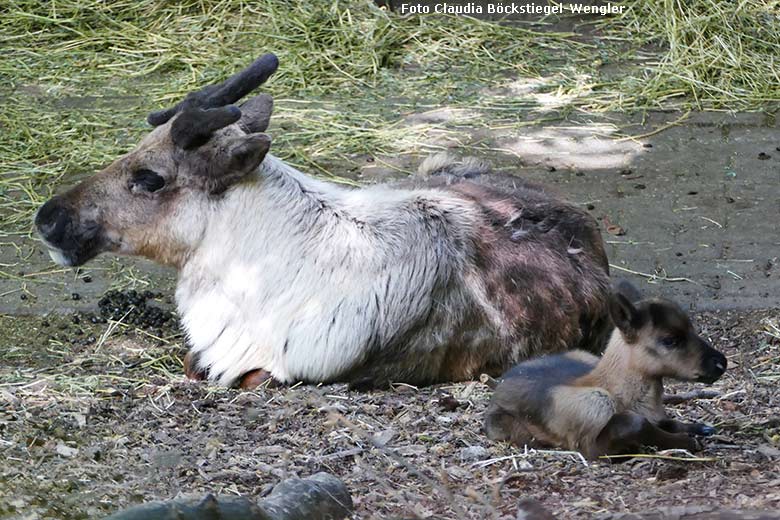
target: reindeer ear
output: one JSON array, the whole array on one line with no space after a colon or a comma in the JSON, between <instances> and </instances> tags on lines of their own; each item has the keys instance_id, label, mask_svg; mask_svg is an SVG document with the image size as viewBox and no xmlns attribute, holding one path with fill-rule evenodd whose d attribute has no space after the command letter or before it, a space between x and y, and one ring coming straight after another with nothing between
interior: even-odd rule
<instances>
[{"instance_id":1,"label":"reindeer ear","mask_svg":"<svg viewBox=\"0 0 780 520\"><path fill-rule=\"evenodd\" d=\"M232 175L237 175L242 176L247 174L256 169L261 163L270 149L271 139L268 135L261 133L254 133L246 136L243 136L232 139L227 148L229 170Z\"/></svg>"},{"instance_id":2,"label":"reindeer ear","mask_svg":"<svg viewBox=\"0 0 780 520\"><path fill-rule=\"evenodd\" d=\"M238 125L247 133L264 132L268 127L273 109L273 98L267 94L261 94L251 98L240 106L242 115Z\"/></svg>"},{"instance_id":3,"label":"reindeer ear","mask_svg":"<svg viewBox=\"0 0 780 520\"><path fill-rule=\"evenodd\" d=\"M641 328L641 314L626 296L619 292L614 292L611 298L609 306L610 314L614 324L620 331L628 343L635 341L639 328Z\"/></svg>"}]
</instances>

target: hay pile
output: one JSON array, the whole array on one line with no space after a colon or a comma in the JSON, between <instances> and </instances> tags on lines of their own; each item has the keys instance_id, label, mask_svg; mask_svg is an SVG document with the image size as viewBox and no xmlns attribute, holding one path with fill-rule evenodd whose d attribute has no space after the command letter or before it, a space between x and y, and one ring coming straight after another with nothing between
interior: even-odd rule
<instances>
[{"instance_id":1,"label":"hay pile","mask_svg":"<svg viewBox=\"0 0 780 520\"><path fill-rule=\"evenodd\" d=\"M371 1L305 0L299 2L211 0L157 1L54 0L44 3L33 0L9 0L0 5L0 94L5 106L0 118L4 138L0 146L0 216L4 233L28 233L31 213L63 178L91 173L131 147L146 130L144 114L208 82L223 78L262 52L274 51L283 65L267 87L278 100L273 128L276 154L312 171L332 175L354 156L419 152L427 126L399 127L400 115L443 105L471 110L473 126L499 124L508 129L530 122L528 112L539 104L520 95L509 96L500 88L523 77L534 83L534 90L559 99L556 118L573 109L596 111L680 107L755 109L767 101L780 99L780 18L777 0L693 0L688 2L627 0L623 16L588 21L596 24L596 37L557 31L548 20L537 24L496 24L459 16L399 16L376 7ZM607 73L608 65L617 67L619 74Z\"/></svg>"},{"instance_id":2,"label":"hay pile","mask_svg":"<svg viewBox=\"0 0 780 520\"><path fill-rule=\"evenodd\" d=\"M620 35L634 45L654 49L639 74L630 75L613 87L622 94L622 98L640 106L667 108L672 102L681 107L693 106L700 109L712 108L729 110L754 109L769 101L780 101L780 0L744 0L737 2L720 0L662 1L632 0L624 3L628 7L621 17L607 20L602 26L613 36Z\"/></svg>"}]
</instances>

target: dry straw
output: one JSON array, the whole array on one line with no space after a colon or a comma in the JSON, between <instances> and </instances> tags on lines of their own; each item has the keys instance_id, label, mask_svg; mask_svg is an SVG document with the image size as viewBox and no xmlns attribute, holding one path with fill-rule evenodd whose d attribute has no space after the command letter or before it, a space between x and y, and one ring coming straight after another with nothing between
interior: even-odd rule
<instances>
[{"instance_id":1,"label":"dry straw","mask_svg":"<svg viewBox=\"0 0 780 520\"><path fill-rule=\"evenodd\" d=\"M381 10L370 1L186 0L178 3L161 0L7 0L0 5L0 95L2 101L0 155L0 237L29 232L31 212L66 178L91 173L131 147L147 129L143 119L146 112L178 98L191 89L226 76L264 51L277 52L283 65L267 87L277 98L277 111L272 128L275 153L314 172L333 176L359 156L426 152L425 137L432 131L457 133L457 128L434 123L404 124L404 115L444 105L469 111L468 125L513 130L534 120L535 99L503 88L520 78L537 85L533 88L562 100L555 118L573 109L591 111L675 108L755 109L780 98L780 11L777 0L690 0L626 1L625 15L597 20L595 38L555 31L551 24L495 24L460 16L401 16Z\"/></svg>"}]
</instances>

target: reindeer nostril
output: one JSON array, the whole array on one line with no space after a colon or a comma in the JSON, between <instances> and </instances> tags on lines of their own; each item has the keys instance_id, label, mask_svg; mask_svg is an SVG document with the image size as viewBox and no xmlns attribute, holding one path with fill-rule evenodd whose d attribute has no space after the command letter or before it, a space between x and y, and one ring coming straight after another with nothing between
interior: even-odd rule
<instances>
[{"instance_id":1,"label":"reindeer nostril","mask_svg":"<svg viewBox=\"0 0 780 520\"><path fill-rule=\"evenodd\" d=\"M54 198L42 206L36 215L35 224L42 237L53 245L58 245L64 238L70 219L69 211Z\"/></svg>"}]
</instances>

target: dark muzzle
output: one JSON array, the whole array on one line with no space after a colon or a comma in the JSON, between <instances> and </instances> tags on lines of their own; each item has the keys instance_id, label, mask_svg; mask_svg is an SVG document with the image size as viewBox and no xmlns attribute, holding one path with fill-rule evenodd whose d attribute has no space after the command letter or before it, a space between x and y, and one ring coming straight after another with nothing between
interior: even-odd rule
<instances>
[{"instance_id":1,"label":"dark muzzle","mask_svg":"<svg viewBox=\"0 0 780 520\"><path fill-rule=\"evenodd\" d=\"M48 248L53 259L59 264L72 266L81 264L98 254L98 246L99 227L96 223L88 224L81 223L78 214L71 209L60 196L55 196L43 205L38 211L35 217L35 227Z\"/></svg>"},{"instance_id":2,"label":"dark muzzle","mask_svg":"<svg viewBox=\"0 0 780 520\"><path fill-rule=\"evenodd\" d=\"M707 345L705 353L702 361L703 375L699 377L699 381L709 384L719 379L725 372L727 368L727 358L720 352Z\"/></svg>"},{"instance_id":3,"label":"dark muzzle","mask_svg":"<svg viewBox=\"0 0 780 520\"><path fill-rule=\"evenodd\" d=\"M68 210L61 202L58 197L54 197L43 205L38 211L35 218L35 225L42 238L49 244L59 248L64 249L63 245L68 234L68 230L72 228L73 219Z\"/></svg>"}]
</instances>

